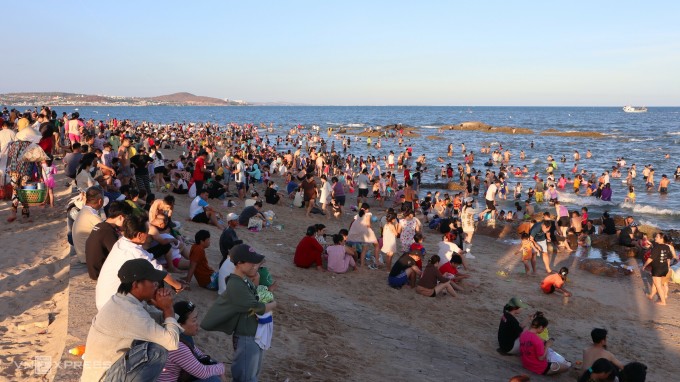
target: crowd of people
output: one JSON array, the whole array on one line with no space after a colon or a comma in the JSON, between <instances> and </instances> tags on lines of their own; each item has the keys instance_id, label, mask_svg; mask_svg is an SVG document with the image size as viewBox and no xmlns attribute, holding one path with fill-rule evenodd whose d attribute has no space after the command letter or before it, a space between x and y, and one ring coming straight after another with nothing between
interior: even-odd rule
<instances>
[{"instance_id":1,"label":"crowd of people","mask_svg":"<svg viewBox=\"0 0 680 382\"><path fill-rule=\"evenodd\" d=\"M534 186L525 193L520 182L511 193L508 187L510 176L527 175L529 169L509 165L510 150L483 148L491 157L485 174L473 167L475 155L462 146L464 164L458 165L459 193L421 192L421 173L428 171L425 155L415 156L413 147L405 144L400 132L394 136L400 150L382 158L357 156L347 152L353 139L337 134L327 141L316 132L289 134L271 139L266 125L154 124L113 119L108 121L83 120L77 113L58 115L47 107L39 111L3 116L0 151L6 161L8 142L20 140L39 144L49 159L10 173L15 190L31 179L42 178L51 191L55 186L56 161L58 157L80 203L68 237L76 254L96 284L96 314L87 339L83 380L118 380L125 374L165 381L176 380L183 371L203 380L219 380L226 367L202 353L192 340L199 327L195 306L189 301L173 301L172 293L186 289L195 278L199 286L220 294L199 326L233 335L235 355L230 372L235 381L255 381L262 365L262 356L271 338L271 312L277 307L270 292L277 286L258 251L238 238L237 228L260 230L271 224L271 216L262 211L264 205L291 205L311 221L293 255L294 266L337 274L368 269L386 271L386 285L398 289L413 289L419 296L434 297L445 294L453 297L475 288L472 243L477 226L502 221L523 221L519 253L527 273L536 274L536 257L542 258L546 273L540 291L572 296L565 286L569 269L552 270L551 254L556 249L570 250L591 245L591 235L617 235L619 243L648 254L643 267L650 267L653 281L649 298L666 304L671 261L678 258L669 237L657 233L652 243L637 231L637 223L631 218L618 228L606 212L599 220L591 218L586 207L570 211L559 199L558 191L571 182L574 192L610 199L609 179L627 166L621 157L611 175L607 171L599 178L574 164L575 180L553 177L558 163L550 156L545 182L537 172ZM506 306L499 331L499 353L521 355L523 367L538 374L557 374L569 369L571 363L551 353L552 339L546 337L548 320L536 312L523 326L515 318L526 305L514 297ZM188 194L191 200L187 218L196 223L210 225L220 229L219 248L222 258L218 270L210 267L205 250L211 246L210 230L200 229L190 239L180 233L181 220L176 219L175 196ZM610 355L594 350L584 355L584 369L591 379L598 375L609 378L627 367ZM327 234L325 224L311 222L338 219L349 213L355 215L350 225L334 234ZM498 203L510 195L516 199L516 211L498 211ZM436 236L437 253L428 254L423 244L427 236ZM457 181L452 164L441 170L441 178ZM15 221L19 202L14 191L9 221ZM654 186L654 170L645 165L645 183ZM241 213L223 213L221 206L231 207L243 202ZM129 371L122 361L136 358L142 366ZM668 178L664 174L657 191L668 193ZM485 209L475 208L477 196L483 191ZM182 155L175 159L162 151L182 149ZM634 164L626 169L631 179L636 177ZM592 337L596 345L603 341L600 331ZM28 206L23 205L22 216L30 218ZM118 318L123 314L130 318L123 325ZM629 199L635 200L631 181ZM446 155L454 156L451 144Z\"/></svg>"}]
</instances>

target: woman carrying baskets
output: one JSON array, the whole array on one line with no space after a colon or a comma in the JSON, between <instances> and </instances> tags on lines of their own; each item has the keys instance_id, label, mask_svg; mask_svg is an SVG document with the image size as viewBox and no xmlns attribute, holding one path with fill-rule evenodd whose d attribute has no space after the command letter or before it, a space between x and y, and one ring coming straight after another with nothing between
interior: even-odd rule
<instances>
[{"instance_id":1,"label":"woman carrying baskets","mask_svg":"<svg viewBox=\"0 0 680 382\"><path fill-rule=\"evenodd\" d=\"M23 190L30 180L32 175L33 163L39 163L48 158L42 149L38 146L34 146L29 149L32 142L28 141L14 141L9 144L7 166L7 173L10 175L12 188L12 203L9 217L7 219L8 222L16 221L18 206L21 201L22 207L22 217L24 221L30 221L29 203L43 203L46 190Z\"/></svg>"}]
</instances>

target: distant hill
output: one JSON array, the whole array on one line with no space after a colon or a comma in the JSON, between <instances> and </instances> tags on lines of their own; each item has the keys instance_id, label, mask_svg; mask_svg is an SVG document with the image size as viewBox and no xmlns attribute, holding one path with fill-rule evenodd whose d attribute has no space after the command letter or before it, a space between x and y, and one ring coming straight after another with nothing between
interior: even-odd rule
<instances>
[{"instance_id":1,"label":"distant hill","mask_svg":"<svg viewBox=\"0 0 680 382\"><path fill-rule=\"evenodd\" d=\"M12 93L0 94L0 105L25 106L38 106L42 105L59 106L168 106L246 106L251 104L243 101L235 101L203 96L198 96L187 92L183 92L153 97L132 97L101 95L92 95L58 92L28 92L24 93Z\"/></svg>"},{"instance_id":2,"label":"distant hill","mask_svg":"<svg viewBox=\"0 0 680 382\"><path fill-rule=\"evenodd\" d=\"M211 97L201 96L197 96L193 94L186 92L177 93L148 98L149 100L171 104L192 105L204 105L225 106L230 105L230 103L221 99Z\"/></svg>"}]
</instances>

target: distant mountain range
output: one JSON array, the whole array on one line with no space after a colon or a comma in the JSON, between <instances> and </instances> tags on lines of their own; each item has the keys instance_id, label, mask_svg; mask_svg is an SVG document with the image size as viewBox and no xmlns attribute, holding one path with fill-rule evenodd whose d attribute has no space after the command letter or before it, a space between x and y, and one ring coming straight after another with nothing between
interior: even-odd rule
<instances>
[{"instance_id":1,"label":"distant mountain range","mask_svg":"<svg viewBox=\"0 0 680 382\"><path fill-rule=\"evenodd\" d=\"M281 102L269 103L253 103L237 100L226 100L212 97L200 96L185 92L153 97L133 97L98 95L92 95L58 92L28 92L24 93L12 93L0 94L0 105L25 106L97 106L240 106L263 105L293 105Z\"/></svg>"}]
</instances>

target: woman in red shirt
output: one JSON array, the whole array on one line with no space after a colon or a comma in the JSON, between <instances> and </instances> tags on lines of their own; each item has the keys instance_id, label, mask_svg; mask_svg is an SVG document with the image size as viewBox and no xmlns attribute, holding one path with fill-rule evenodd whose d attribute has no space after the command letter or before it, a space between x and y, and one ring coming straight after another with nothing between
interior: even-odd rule
<instances>
[{"instance_id":1,"label":"woman in red shirt","mask_svg":"<svg viewBox=\"0 0 680 382\"><path fill-rule=\"evenodd\" d=\"M299 242L296 248L294 258L294 263L297 267L304 268L310 268L314 263L318 271L326 271L323 267L321 256L324 250L322 245L316 240L315 235L317 230L315 226L312 225L307 228L306 236Z\"/></svg>"}]
</instances>

